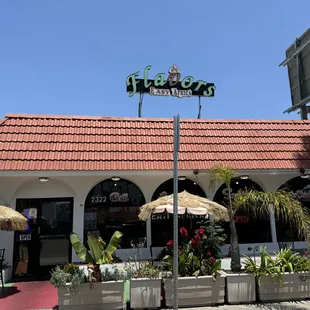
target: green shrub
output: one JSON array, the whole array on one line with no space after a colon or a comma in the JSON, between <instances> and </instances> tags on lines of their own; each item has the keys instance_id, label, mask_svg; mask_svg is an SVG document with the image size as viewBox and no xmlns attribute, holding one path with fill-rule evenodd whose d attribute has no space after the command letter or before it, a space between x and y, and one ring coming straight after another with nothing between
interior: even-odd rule
<instances>
[{"instance_id":1,"label":"green shrub","mask_svg":"<svg viewBox=\"0 0 310 310\"><path fill-rule=\"evenodd\" d=\"M283 284L282 279L282 274L288 272L293 273L297 272L310 271L310 261L307 257L303 257L298 253L293 253L290 248L286 249L281 249L280 253L275 253L275 258L273 259L270 254L268 254L266 247L261 247L260 251L260 255L261 261L260 265L256 264L251 257L245 255L245 270L246 272L254 275L260 283L260 278L264 276L268 276L272 278L277 278L280 283L280 287Z\"/></svg>"},{"instance_id":2,"label":"green shrub","mask_svg":"<svg viewBox=\"0 0 310 310\"><path fill-rule=\"evenodd\" d=\"M52 270L51 275L50 281L53 286L57 288L59 288L64 287L68 285L69 292L73 294L74 294L78 291L80 284L85 283L86 281L86 277L83 270L80 270L78 266L73 264L69 264L62 267L58 266L57 266Z\"/></svg>"}]
</instances>

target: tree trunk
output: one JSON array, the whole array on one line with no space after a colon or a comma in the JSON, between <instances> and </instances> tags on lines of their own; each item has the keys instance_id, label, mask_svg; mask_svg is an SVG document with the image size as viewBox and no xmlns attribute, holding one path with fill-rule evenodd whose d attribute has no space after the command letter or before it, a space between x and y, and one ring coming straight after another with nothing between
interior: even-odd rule
<instances>
[{"instance_id":1,"label":"tree trunk","mask_svg":"<svg viewBox=\"0 0 310 310\"><path fill-rule=\"evenodd\" d=\"M100 265L96 264L88 264L88 268L89 282L93 283L96 282L100 282L101 280L101 276Z\"/></svg>"},{"instance_id":2,"label":"tree trunk","mask_svg":"<svg viewBox=\"0 0 310 310\"><path fill-rule=\"evenodd\" d=\"M234 214L231 206L229 206L230 225L231 237L230 235L231 251L231 270L235 272L239 272L241 269L240 248L239 250L238 238L236 230L234 218Z\"/></svg>"}]
</instances>

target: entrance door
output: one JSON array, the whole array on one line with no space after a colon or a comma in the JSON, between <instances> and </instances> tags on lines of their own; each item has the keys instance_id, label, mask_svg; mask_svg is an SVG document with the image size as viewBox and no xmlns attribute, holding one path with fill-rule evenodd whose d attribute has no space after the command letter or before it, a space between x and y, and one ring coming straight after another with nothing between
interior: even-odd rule
<instances>
[{"instance_id":1,"label":"entrance door","mask_svg":"<svg viewBox=\"0 0 310 310\"><path fill-rule=\"evenodd\" d=\"M13 276L40 276L49 275L50 270L55 266L67 263L71 261L71 247L69 237L72 231L73 213L73 198L47 198L45 199L18 199L16 202L16 210L25 215L28 219L28 229L24 232L15 232L14 255L14 265Z\"/></svg>"}]
</instances>

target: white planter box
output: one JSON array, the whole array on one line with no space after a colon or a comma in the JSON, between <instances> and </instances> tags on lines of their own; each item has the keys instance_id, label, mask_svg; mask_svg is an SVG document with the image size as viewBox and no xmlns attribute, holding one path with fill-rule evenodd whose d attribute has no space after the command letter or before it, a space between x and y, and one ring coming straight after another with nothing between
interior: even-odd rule
<instances>
[{"instance_id":1,"label":"white planter box","mask_svg":"<svg viewBox=\"0 0 310 310\"><path fill-rule=\"evenodd\" d=\"M283 286L281 288L278 278L271 279L270 277L262 277L258 286L258 297L260 301L288 301L303 300L310 297L310 272L301 272L299 273L292 273L294 274L287 273L282 275Z\"/></svg>"},{"instance_id":2,"label":"white planter box","mask_svg":"<svg viewBox=\"0 0 310 310\"><path fill-rule=\"evenodd\" d=\"M178 279L178 299L179 307L195 307L200 306L221 304L224 303L225 291L225 276L218 274L215 282L212 276L192 277L186 277ZM173 284L172 279L164 279L165 298L167 307L173 307Z\"/></svg>"},{"instance_id":3,"label":"white planter box","mask_svg":"<svg viewBox=\"0 0 310 310\"><path fill-rule=\"evenodd\" d=\"M5 267L5 269L3 269L2 274L4 283L8 282L12 277L12 269L9 265L9 267Z\"/></svg>"},{"instance_id":4,"label":"white planter box","mask_svg":"<svg viewBox=\"0 0 310 310\"><path fill-rule=\"evenodd\" d=\"M159 308L161 305L161 279L132 279L130 282L130 304L131 308Z\"/></svg>"},{"instance_id":5,"label":"white planter box","mask_svg":"<svg viewBox=\"0 0 310 310\"><path fill-rule=\"evenodd\" d=\"M124 281L112 281L110 282L94 283L93 288L90 288L90 283L81 284L77 293L73 295L69 293L68 287L60 288L58 290L58 300L59 310L63 309L66 310L72 309L77 310L92 309L90 310L105 309L122 309L123 307Z\"/></svg>"},{"instance_id":6,"label":"white planter box","mask_svg":"<svg viewBox=\"0 0 310 310\"><path fill-rule=\"evenodd\" d=\"M256 287L255 276L250 274L244 274L226 274L226 299L229 304L252 303L256 301Z\"/></svg>"}]
</instances>

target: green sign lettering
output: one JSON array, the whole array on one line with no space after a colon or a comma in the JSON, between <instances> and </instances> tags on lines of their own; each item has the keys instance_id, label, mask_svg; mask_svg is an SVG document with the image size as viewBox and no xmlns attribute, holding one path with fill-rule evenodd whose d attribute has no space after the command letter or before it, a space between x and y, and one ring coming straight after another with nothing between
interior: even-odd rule
<instances>
[{"instance_id":1,"label":"green sign lettering","mask_svg":"<svg viewBox=\"0 0 310 310\"><path fill-rule=\"evenodd\" d=\"M151 86L151 82L148 82L148 71L150 70L151 66L152 65L150 65L146 67L144 71L144 87L147 88Z\"/></svg>"},{"instance_id":2,"label":"green sign lettering","mask_svg":"<svg viewBox=\"0 0 310 310\"><path fill-rule=\"evenodd\" d=\"M164 86L166 82L165 78L165 74L164 73L160 73L156 75L154 79L154 83L155 87L158 86Z\"/></svg>"},{"instance_id":3,"label":"green sign lettering","mask_svg":"<svg viewBox=\"0 0 310 310\"><path fill-rule=\"evenodd\" d=\"M181 86L186 89L187 88L189 88L194 82L194 78L192 76L188 76L184 78L181 83ZM188 83L187 81L188 84L186 86L186 82L188 79Z\"/></svg>"},{"instance_id":4,"label":"green sign lettering","mask_svg":"<svg viewBox=\"0 0 310 310\"><path fill-rule=\"evenodd\" d=\"M130 97L137 93L147 93L151 95L160 96L188 97L195 96L199 96L210 97L214 96L216 88L213 83L208 83L203 80L199 80L195 81L193 76L186 76L181 81L181 73L178 67L174 65L169 68L167 77L165 77L165 73L157 73L153 81L148 79L148 74L151 68L151 64L145 67L143 74L143 79L138 78L140 71L134 73L128 76L126 80L127 91Z\"/></svg>"},{"instance_id":5,"label":"green sign lettering","mask_svg":"<svg viewBox=\"0 0 310 310\"><path fill-rule=\"evenodd\" d=\"M132 96L136 93L137 89L137 85L139 82L140 81L136 81L136 77L138 77L140 72L139 71L137 72L132 74L127 77L126 81L126 85L128 86L132 85L133 86L133 90L130 92L129 93L130 98Z\"/></svg>"}]
</instances>

